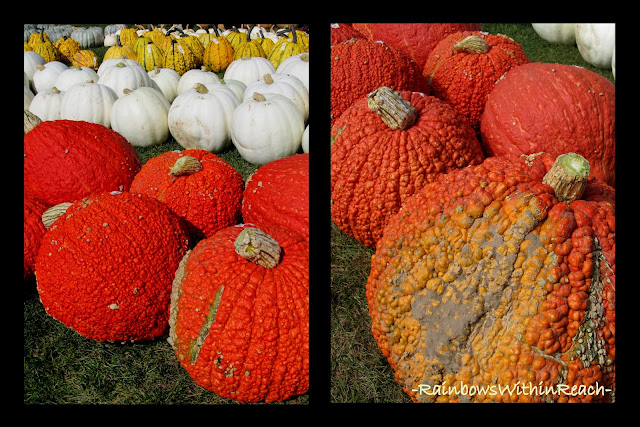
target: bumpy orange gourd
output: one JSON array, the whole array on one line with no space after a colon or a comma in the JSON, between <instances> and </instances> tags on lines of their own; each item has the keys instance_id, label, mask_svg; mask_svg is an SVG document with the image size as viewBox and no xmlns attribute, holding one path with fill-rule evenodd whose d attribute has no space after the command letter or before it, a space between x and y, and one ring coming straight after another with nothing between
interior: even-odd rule
<instances>
[{"instance_id":1,"label":"bumpy orange gourd","mask_svg":"<svg viewBox=\"0 0 640 427\"><path fill-rule=\"evenodd\" d=\"M458 113L467 119L470 125L475 129L479 130L480 121L488 95L500 78L513 67L529 62L525 52L517 42L503 35L494 35L477 31L464 31L451 34L438 43L428 56L423 72L429 81L431 95L438 97L453 106Z\"/></svg>"},{"instance_id":2,"label":"bumpy orange gourd","mask_svg":"<svg viewBox=\"0 0 640 427\"><path fill-rule=\"evenodd\" d=\"M309 323L308 290L309 278L308 241L301 236L279 229L263 229L268 235L250 225L239 225L220 230L210 238L201 241L181 262L174 281L171 298L170 341L182 365L197 384L221 396L242 402L279 401L307 392L309 384Z\"/></svg>"},{"instance_id":3,"label":"bumpy orange gourd","mask_svg":"<svg viewBox=\"0 0 640 427\"><path fill-rule=\"evenodd\" d=\"M552 155L540 153L535 155L487 158L482 164L449 172L412 197L389 223L373 257L366 290L374 337L393 368L397 380L414 401L502 401L611 401L615 395L615 190L590 176L581 197L575 200L559 201L565 191L555 183L582 184L588 172L571 180L558 180ZM579 164L574 157L569 157L568 165ZM449 387L458 387L456 394Z\"/></svg>"},{"instance_id":4,"label":"bumpy orange gourd","mask_svg":"<svg viewBox=\"0 0 640 427\"><path fill-rule=\"evenodd\" d=\"M406 199L440 174L455 168L481 163L484 157L474 131L449 105L434 97L415 92L390 93L381 102L364 98L345 111L332 127L331 168L331 218L341 230L367 246L374 247L391 215L395 214ZM401 120L412 118L413 122L408 122L402 127L392 121L388 124L382 120L390 114ZM385 93L389 88L381 88L370 95ZM389 109L374 107L377 103ZM391 105L397 105L397 110L392 110Z\"/></svg>"},{"instance_id":5,"label":"bumpy orange gourd","mask_svg":"<svg viewBox=\"0 0 640 427\"><path fill-rule=\"evenodd\" d=\"M188 239L180 219L159 201L144 195L114 192L95 195L76 201L51 225L43 237L36 261L37 288L43 305L48 314L85 337L100 341L113 341L117 342L151 340L167 333L172 279L180 261L188 250Z\"/></svg>"},{"instance_id":6,"label":"bumpy orange gourd","mask_svg":"<svg viewBox=\"0 0 640 427\"><path fill-rule=\"evenodd\" d=\"M243 194L242 211L244 223L253 223L260 227L264 224L272 226L277 225L296 232L308 239L309 234L309 153L304 153L286 157L263 165L247 180L246 188Z\"/></svg>"},{"instance_id":7,"label":"bumpy orange gourd","mask_svg":"<svg viewBox=\"0 0 640 427\"><path fill-rule=\"evenodd\" d=\"M429 94L428 84L419 67L404 54L392 47L384 43L363 39L351 39L335 46L331 46L331 117L332 123L350 106L357 100L382 86L387 86L397 90L410 90Z\"/></svg>"},{"instance_id":8,"label":"bumpy orange gourd","mask_svg":"<svg viewBox=\"0 0 640 427\"><path fill-rule=\"evenodd\" d=\"M194 240L210 236L217 230L236 224L240 221L244 184L242 175L224 160L214 154L204 150L183 150L166 152L148 160L133 180L130 191L153 197L165 203L175 213L186 220Z\"/></svg>"}]
</instances>

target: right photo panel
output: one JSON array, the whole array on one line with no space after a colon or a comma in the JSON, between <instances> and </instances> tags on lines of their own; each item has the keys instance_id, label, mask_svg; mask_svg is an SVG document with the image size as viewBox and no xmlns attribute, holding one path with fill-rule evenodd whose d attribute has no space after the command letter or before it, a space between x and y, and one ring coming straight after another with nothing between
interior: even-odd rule
<instances>
[{"instance_id":1,"label":"right photo panel","mask_svg":"<svg viewBox=\"0 0 640 427\"><path fill-rule=\"evenodd\" d=\"M330 396L332 403L525 402L615 402L615 23L331 23L330 71L331 75L331 373Z\"/></svg>"}]
</instances>

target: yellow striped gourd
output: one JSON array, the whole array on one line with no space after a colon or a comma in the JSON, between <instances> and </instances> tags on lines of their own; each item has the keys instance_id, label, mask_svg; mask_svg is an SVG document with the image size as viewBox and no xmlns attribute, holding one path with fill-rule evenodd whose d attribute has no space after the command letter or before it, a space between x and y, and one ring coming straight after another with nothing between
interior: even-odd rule
<instances>
[{"instance_id":1,"label":"yellow striped gourd","mask_svg":"<svg viewBox=\"0 0 640 427\"><path fill-rule=\"evenodd\" d=\"M164 61L162 52L160 48L152 42L148 41L145 47L139 49L137 56L137 60L147 72L152 70L157 67L158 68L163 68Z\"/></svg>"},{"instance_id":2,"label":"yellow striped gourd","mask_svg":"<svg viewBox=\"0 0 640 427\"><path fill-rule=\"evenodd\" d=\"M179 44L176 40L172 40L169 48L165 51L163 61L164 59L164 68L174 69L179 75L183 75L187 71L196 67L195 62L195 58L191 50Z\"/></svg>"}]
</instances>

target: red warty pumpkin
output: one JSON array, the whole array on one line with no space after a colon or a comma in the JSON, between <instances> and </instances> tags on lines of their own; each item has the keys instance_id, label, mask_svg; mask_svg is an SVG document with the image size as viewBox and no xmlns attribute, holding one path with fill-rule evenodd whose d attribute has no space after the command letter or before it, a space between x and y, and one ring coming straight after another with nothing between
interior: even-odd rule
<instances>
[{"instance_id":1,"label":"red warty pumpkin","mask_svg":"<svg viewBox=\"0 0 640 427\"><path fill-rule=\"evenodd\" d=\"M429 54L437 44L447 35L461 31L479 31L482 25L475 23L353 23L352 27L360 32L373 41L381 40L403 52L413 60L421 70L423 69Z\"/></svg>"},{"instance_id":2,"label":"red warty pumpkin","mask_svg":"<svg viewBox=\"0 0 640 427\"><path fill-rule=\"evenodd\" d=\"M42 215L49 206L40 200L26 193L24 195L24 283L31 282L35 277L35 261L42 237L46 231L42 221Z\"/></svg>"},{"instance_id":3,"label":"red warty pumpkin","mask_svg":"<svg viewBox=\"0 0 640 427\"><path fill-rule=\"evenodd\" d=\"M397 90L408 90L429 93L428 84L419 67L407 56L398 50L384 43L363 39L352 39L331 47L331 114L332 122L357 100L382 86L387 86Z\"/></svg>"},{"instance_id":4,"label":"red warty pumpkin","mask_svg":"<svg viewBox=\"0 0 640 427\"><path fill-rule=\"evenodd\" d=\"M43 237L36 261L37 288L43 305L48 314L85 337L100 341L135 341L155 339L167 333L171 287L175 271L188 248L188 240L181 221L167 206L155 199L139 194L113 192L95 195L76 201L51 225Z\"/></svg>"},{"instance_id":5,"label":"red warty pumpkin","mask_svg":"<svg viewBox=\"0 0 640 427\"><path fill-rule=\"evenodd\" d=\"M308 241L300 235L274 228L263 231L249 225L239 225L226 228L203 240L183 259L176 274L171 297L170 340L181 364L197 384L221 396L242 402L279 401L307 392L309 384L309 372Z\"/></svg>"},{"instance_id":6,"label":"red warty pumpkin","mask_svg":"<svg viewBox=\"0 0 640 427\"><path fill-rule=\"evenodd\" d=\"M601 75L586 69L571 65L543 63L530 63L516 67L508 72L497 84L488 96L481 122L481 140L487 156L507 154L531 154L543 151L555 156L569 152L575 152L582 155L590 162L592 175L615 187L615 85Z\"/></svg>"},{"instance_id":7,"label":"red warty pumpkin","mask_svg":"<svg viewBox=\"0 0 640 427\"><path fill-rule=\"evenodd\" d=\"M264 225L271 226L277 225L297 233L308 239L309 234L309 153L294 155L268 163L260 167L247 181L242 203L242 214L244 223L253 223L259 227Z\"/></svg>"},{"instance_id":8,"label":"red warty pumpkin","mask_svg":"<svg viewBox=\"0 0 640 427\"><path fill-rule=\"evenodd\" d=\"M430 53L423 71L429 82L431 95L438 97L453 106L458 113L467 119L469 123L473 128L478 130L487 97L499 79L513 67L529 62L525 52L517 42L503 35L494 35L476 31L465 31L452 34L440 41Z\"/></svg>"},{"instance_id":9,"label":"red warty pumpkin","mask_svg":"<svg viewBox=\"0 0 640 427\"><path fill-rule=\"evenodd\" d=\"M102 125L81 121L59 120L55 121L45 121L24 135L24 189L51 206L64 202L72 202L91 194L109 191L127 191L141 166L140 160L133 146L120 134Z\"/></svg>"},{"instance_id":10,"label":"red warty pumpkin","mask_svg":"<svg viewBox=\"0 0 640 427\"><path fill-rule=\"evenodd\" d=\"M611 401L615 395L615 189L590 176L586 160L573 153L556 158L541 152L531 156L504 156L487 158L481 165L452 170L416 193L389 222L373 256L366 290L374 338L395 371L396 378L413 400L421 402L512 401Z\"/></svg>"},{"instance_id":11,"label":"red warty pumpkin","mask_svg":"<svg viewBox=\"0 0 640 427\"><path fill-rule=\"evenodd\" d=\"M386 88L382 88L361 99L343 113L332 128L331 167L331 218L341 230L365 245L373 247L381 235L384 227L392 215L396 213L406 199L440 174L455 168L481 163L484 158L474 131L449 105L434 97L407 91L398 93Z\"/></svg>"},{"instance_id":12,"label":"red warty pumpkin","mask_svg":"<svg viewBox=\"0 0 640 427\"><path fill-rule=\"evenodd\" d=\"M131 192L144 194L156 198L170 207L173 212L187 221L194 240L211 236L215 231L239 223L241 215L241 207L244 184L242 175L223 159L214 154L204 150L183 150L166 152L148 160L134 179L131 186Z\"/></svg>"}]
</instances>

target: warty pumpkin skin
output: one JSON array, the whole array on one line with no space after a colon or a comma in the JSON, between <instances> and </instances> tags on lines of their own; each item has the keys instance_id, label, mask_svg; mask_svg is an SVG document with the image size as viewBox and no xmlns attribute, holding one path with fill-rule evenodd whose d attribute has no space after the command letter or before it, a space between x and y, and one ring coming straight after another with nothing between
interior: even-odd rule
<instances>
[{"instance_id":1,"label":"warty pumpkin skin","mask_svg":"<svg viewBox=\"0 0 640 427\"><path fill-rule=\"evenodd\" d=\"M174 280L171 298L170 341L182 365L197 384L221 396L242 402L279 401L307 392L309 383L308 242L303 237L290 232L274 228L262 230L275 240L281 249L280 254L268 259L280 261L266 266L247 260L236 251L235 244L241 233L251 233L256 229L249 225L237 225L220 230L210 238L200 241L181 263ZM262 262L261 249L266 248L270 256L274 247L271 243L253 246L258 252L257 262Z\"/></svg>"},{"instance_id":2,"label":"warty pumpkin skin","mask_svg":"<svg viewBox=\"0 0 640 427\"><path fill-rule=\"evenodd\" d=\"M99 341L117 342L150 340L162 336L168 329L171 284L178 265L188 248L188 239L180 219L159 201L144 195L115 192L95 195L75 201L49 228L42 241L36 262L37 286L41 301L48 314L85 337Z\"/></svg>"},{"instance_id":3,"label":"warty pumpkin skin","mask_svg":"<svg viewBox=\"0 0 640 427\"><path fill-rule=\"evenodd\" d=\"M178 152L174 151L166 152L148 160L133 180L130 192L141 193L156 198L170 207L173 212L186 220L192 233L192 240L196 241L204 237L211 237L215 231L239 223L241 216L242 196L244 188L243 176L224 160L214 154L204 150L193 149Z\"/></svg>"},{"instance_id":4,"label":"warty pumpkin skin","mask_svg":"<svg viewBox=\"0 0 640 427\"><path fill-rule=\"evenodd\" d=\"M449 35L437 44L428 56L423 72L429 81L431 95L438 97L453 106L458 113L467 119L473 128L479 130L480 122L487 97L499 79L513 67L529 62L525 52L517 42L503 35L494 35L477 31L463 31Z\"/></svg>"},{"instance_id":5,"label":"warty pumpkin skin","mask_svg":"<svg viewBox=\"0 0 640 427\"><path fill-rule=\"evenodd\" d=\"M429 94L428 83L422 74L422 70L404 54L387 44L363 39L352 39L331 47L331 117L332 123L350 106L357 100L382 86L388 86L398 91L407 90Z\"/></svg>"},{"instance_id":6,"label":"warty pumpkin skin","mask_svg":"<svg viewBox=\"0 0 640 427\"><path fill-rule=\"evenodd\" d=\"M26 193L24 195L24 283L31 282L35 277L35 261L42 237L46 231L41 219L43 214L50 206L33 196Z\"/></svg>"},{"instance_id":7,"label":"warty pumpkin skin","mask_svg":"<svg viewBox=\"0 0 640 427\"><path fill-rule=\"evenodd\" d=\"M127 191L141 166L141 162L133 146L120 134L101 125L81 121L58 120L43 122L24 136L24 189L50 205L66 202L72 202L90 194L107 191Z\"/></svg>"},{"instance_id":8,"label":"warty pumpkin skin","mask_svg":"<svg viewBox=\"0 0 640 427\"><path fill-rule=\"evenodd\" d=\"M461 31L480 31L482 25L475 23L353 23L352 27L371 40L376 41L380 40L393 47L401 51L413 60L422 71L430 53L440 40L449 35Z\"/></svg>"},{"instance_id":9,"label":"warty pumpkin skin","mask_svg":"<svg viewBox=\"0 0 640 427\"><path fill-rule=\"evenodd\" d=\"M272 226L276 225L286 229L294 231L307 239L309 235L309 153L297 154L270 162L258 168L256 172L249 177L243 194L242 209L243 222L255 224L259 227L263 225Z\"/></svg>"},{"instance_id":10,"label":"warty pumpkin skin","mask_svg":"<svg viewBox=\"0 0 640 427\"><path fill-rule=\"evenodd\" d=\"M392 130L370 107L366 98L361 99L343 113L332 127L331 166L331 218L341 230L367 246L374 247L390 217L396 213L406 199L440 174L455 168L481 163L484 158L480 145L472 128L449 105L434 97L417 92L402 91L400 97L416 109L416 122L405 129Z\"/></svg>"},{"instance_id":11,"label":"warty pumpkin skin","mask_svg":"<svg viewBox=\"0 0 640 427\"><path fill-rule=\"evenodd\" d=\"M510 155L488 158L480 165L451 171L417 192L390 221L372 259L366 290L374 337L393 368L397 380L414 401L608 401L614 397L615 382L615 190L590 176L582 197L574 201L559 202L545 176L555 162L553 156L540 153L528 156ZM547 386L596 386L604 387L595 395L587 395L583 389L579 395L553 394L529 387ZM462 385L494 387L474 394L460 392ZM441 385L458 386L458 394L434 393ZM499 391L498 386L521 386L521 392Z\"/></svg>"},{"instance_id":12,"label":"warty pumpkin skin","mask_svg":"<svg viewBox=\"0 0 640 427\"><path fill-rule=\"evenodd\" d=\"M488 96L480 127L482 144L487 156L510 154L531 154L543 151L555 156L568 152L575 152L582 155L590 162L592 175L615 187L615 86L606 78L589 70L571 65L543 63L528 63L511 69L496 85Z\"/></svg>"}]
</instances>

